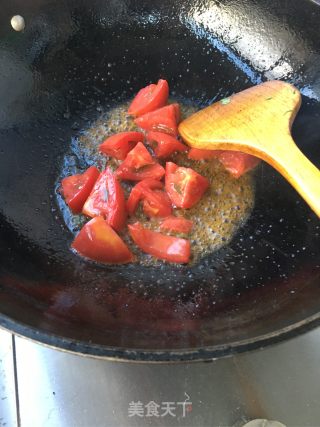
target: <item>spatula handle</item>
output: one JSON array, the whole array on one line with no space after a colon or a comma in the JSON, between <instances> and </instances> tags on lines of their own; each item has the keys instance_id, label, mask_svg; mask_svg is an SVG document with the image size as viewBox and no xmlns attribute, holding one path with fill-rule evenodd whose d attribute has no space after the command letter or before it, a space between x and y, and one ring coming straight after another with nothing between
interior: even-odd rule
<instances>
[{"instance_id":1,"label":"spatula handle","mask_svg":"<svg viewBox=\"0 0 320 427\"><path fill-rule=\"evenodd\" d=\"M268 159L268 162L278 170L291 184L308 204L316 214L320 217L320 171L314 164L309 161L305 155L301 152L292 139L288 134L288 144L282 144L288 147L288 151L280 151L275 155L273 159Z\"/></svg>"}]
</instances>

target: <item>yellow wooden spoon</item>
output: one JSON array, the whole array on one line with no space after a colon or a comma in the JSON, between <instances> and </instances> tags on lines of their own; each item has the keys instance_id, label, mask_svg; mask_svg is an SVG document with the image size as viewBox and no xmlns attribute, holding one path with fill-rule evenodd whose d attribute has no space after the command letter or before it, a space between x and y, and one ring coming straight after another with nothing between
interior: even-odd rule
<instances>
[{"instance_id":1,"label":"yellow wooden spoon","mask_svg":"<svg viewBox=\"0 0 320 427\"><path fill-rule=\"evenodd\" d=\"M279 81L270 81L245 90L220 101L196 113L182 122L179 127L180 134L186 143L192 147L200 149L219 150L236 150L254 155L266 161L282 174L300 194L320 218L320 171L303 155L294 142L291 136L291 126L301 104L301 96L299 90L290 84Z\"/></svg>"}]
</instances>

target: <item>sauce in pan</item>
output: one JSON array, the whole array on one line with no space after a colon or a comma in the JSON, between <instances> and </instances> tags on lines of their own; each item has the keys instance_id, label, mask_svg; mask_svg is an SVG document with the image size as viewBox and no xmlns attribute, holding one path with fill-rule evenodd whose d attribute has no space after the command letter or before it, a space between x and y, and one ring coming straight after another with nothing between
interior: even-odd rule
<instances>
[{"instance_id":1,"label":"sauce in pan","mask_svg":"<svg viewBox=\"0 0 320 427\"><path fill-rule=\"evenodd\" d=\"M253 207L254 201L254 184L252 173L247 173L238 179L233 178L216 159L197 161L189 160L184 152L173 155L170 159L181 166L190 167L209 179L211 185L200 201L192 209L175 209L173 214L182 216L193 221L193 229L189 235L174 233L169 234L190 239L192 247L192 263L196 262L199 258L209 254L223 246L228 244L239 227L245 223ZM106 164L115 170L120 162L112 158L108 159L98 153L98 145L108 136L115 133L124 131L137 130L132 118L127 115L128 103L124 103L110 110L90 126L78 139L74 141L72 157L81 155L80 160L88 165L94 164L103 169ZM86 220L84 216L71 214L65 204L62 198L58 196L59 204L62 209L64 218L69 229L77 233L79 229ZM155 259L139 251L126 233L120 235L126 241L133 253L138 254L139 262L144 265L153 265L164 262ZM139 220L147 227L159 232L159 220L155 219L147 220L140 207L135 216L129 219L129 223ZM196 111L195 107L181 103L182 118L189 116ZM59 183L62 177L76 172L68 168L69 163L74 165L74 160L70 162L66 156L64 164L64 169L58 181ZM132 185L123 183L124 188L128 195Z\"/></svg>"}]
</instances>

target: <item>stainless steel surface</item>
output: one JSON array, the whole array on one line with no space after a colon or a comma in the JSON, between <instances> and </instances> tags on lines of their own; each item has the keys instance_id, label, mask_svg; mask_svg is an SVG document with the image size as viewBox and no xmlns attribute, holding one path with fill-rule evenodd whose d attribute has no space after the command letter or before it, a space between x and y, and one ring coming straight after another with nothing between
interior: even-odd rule
<instances>
[{"instance_id":1,"label":"stainless steel surface","mask_svg":"<svg viewBox=\"0 0 320 427\"><path fill-rule=\"evenodd\" d=\"M207 427L241 425L253 418L263 418L280 421L288 427L320 427L320 328L293 340L265 349L207 363L176 365L152 365L119 363L87 358L65 353L39 345L15 336L19 405L22 427L71 427L182 426ZM16 406L14 392L14 377L11 335L1 331L0 353L1 357L1 373L0 382L1 396L8 397L0 402L0 409L3 420L1 426L16 426ZM172 413L176 415L164 415L166 402L171 402ZM150 411L152 400L159 406ZM186 411L183 417L183 401ZM128 416L138 412L142 415Z\"/></svg>"},{"instance_id":2,"label":"stainless steel surface","mask_svg":"<svg viewBox=\"0 0 320 427\"><path fill-rule=\"evenodd\" d=\"M0 427L13 427L17 426L17 409L15 391L15 384L14 361L12 346L12 335L9 333L0 329Z\"/></svg>"}]
</instances>

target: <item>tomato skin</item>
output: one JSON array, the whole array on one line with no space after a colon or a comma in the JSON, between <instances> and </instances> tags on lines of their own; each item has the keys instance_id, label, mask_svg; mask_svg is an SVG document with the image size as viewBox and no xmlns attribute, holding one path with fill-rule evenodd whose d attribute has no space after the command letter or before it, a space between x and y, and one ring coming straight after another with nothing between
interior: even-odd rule
<instances>
[{"instance_id":1,"label":"tomato skin","mask_svg":"<svg viewBox=\"0 0 320 427\"><path fill-rule=\"evenodd\" d=\"M167 162L166 165L165 188L173 204L178 207L183 208L190 208L196 204L200 199L209 186L209 182L207 178L203 177L191 168L180 167L172 162Z\"/></svg>"},{"instance_id":2,"label":"tomato skin","mask_svg":"<svg viewBox=\"0 0 320 427\"><path fill-rule=\"evenodd\" d=\"M193 225L193 222L182 217L169 216L163 220L160 227L162 230L166 230L183 233L190 233L192 229Z\"/></svg>"},{"instance_id":3,"label":"tomato skin","mask_svg":"<svg viewBox=\"0 0 320 427\"><path fill-rule=\"evenodd\" d=\"M155 155L159 158L165 158L169 156L173 153L178 151L179 152L185 152L188 148L174 137L164 133L151 131L147 133L146 138L150 145L156 141L156 146L154 149Z\"/></svg>"},{"instance_id":4,"label":"tomato skin","mask_svg":"<svg viewBox=\"0 0 320 427\"><path fill-rule=\"evenodd\" d=\"M124 160L129 152L133 149L138 142L142 142L144 139L144 135L140 132L122 132L113 135L107 138L99 147L99 151L107 155L115 158L119 160Z\"/></svg>"},{"instance_id":5,"label":"tomato skin","mask_svg":"<svg viewBox=\"0 0 320 427\"><path fill-rule=\"evenodd\" d=\"M61 185L62 190L61 191L68 205L74 214L81 213L82 208L90 193L97 179L100 174L99 170L95 166L91 166L82 174L78 174L66 177L62 180Z\"/></svg>"},{"instance_id":6,"label":"tomato skin","mask_svg":"<svg viewBox=\"0 0 320 427\"><path fill-rule=\"evenodd\" d=\"M238 178L259 164L262 161L258 158L249 154L244 153L237 151L223 151L219 156L219 160L223 165L226 169L233 177Z\"/></svg>"},{"instance_id":7,"label":"tomato skin","mask_svg":"<svg viewBox=\"0 0 320 427\"><path fill-rule=\"evenodd\" d=\"M175 116L177 124L179 124L181 120L181 114L180 105L177 103L176 103L172 104L172 105L174 109Z\"/></svg>"},{"instance_id":8,"label":"tomato skin","mask_svg":"<svg viewBox=\"0 0 320 427\"><path fill-rule=\"evenodd\" d=\"M155 164L146 166L136 171L131 168L129 169L120 165L116 171L116 176L123 180L139 181L150 178L152 178L160 181L165 174L165 170L160 164L156 163Z\"/></svg>"},{"instance_id":9,"label":"tomato skin","mask_svg":"<svg viewBox=\"0 0 320 427\"><path fill-rule=\"evenodd\" d=\"M110 168L106 168L104 172L101 173L93 188L89 197L84 205L82 212L86 215L91 217L100 216L104 216L111 227L118 231L122 230L126 223L127 216L125 196L122 188L116 177L112 172Z\"/></svg>"},{"instance_id":10,"label":"tomato skin","mask_svg":"<svg viewBox=\"0 0 320 427\"><path fill-rule=\"evenodd\" d=\"M73 249L83 256L92 260L104 263L120 264L132 262L134 257L126 245L118 235L102 217L95 217L86 224L84 226L74 240L71 246Z\"/></svg>"},{"instance_id":11,"label":"tomato skin","mask_svg":"<svg viewBox=\"0 0 320 427\"><path fill-rule=\"evenodd\" d=\"M128 225L130 236L138 247L143 251L157 258L176 263L188 263L190 259L191 248L190 247L190 241L185 239L165 235L161 233L146 229L138 222Z\"/></svg>"},{"instance_id":12,"label":"tomato skin","mask_svg":"<svg viewBox=\"0 0 320 427\"><path fill-rule=\"evenodd\" d=\"M180 108L178 104L171 104L151 112L143 115L135 119L135 124L139 127L145 130L150 131L156 131L170 134L176 136L178 135L178 130L177 126L180 119Z\"/></svg>"},{"instance_id":13,"label":"tomato skin","mask_svg":"<svg viewBox=\"0 0 320 427\"><path fill-rule=\"evenodd\" d=\"M134 149L129 152L126 158L122 164L117 168L116 172L116 176L124 180L128 180L139 181L143 179L149 178L153 178L159 180L162 178L165 172L163 167L157 163L142 143L138 143Z\"/></svg>"},{"instance_id":14,"label":"tomato skin","mask_svg":"<svg viewBox=\"0 0 320 427\"><path fill-rule=\"evenodd\" d=\"M255 156L237 151L229 150L206 150L191 148L188 154L188 158L194 160L210 159L217 158L223 165L228 172L236 178L238 178L247 172L255 167L261 160Z\"/></svg>"},{"instance_id":15,"label":"tomato skin","mask_svg":"<svg viewBox=\"0 0 320 427\"><path fill-rule=\"evenodd\" d=\"M127 219L126 201L124 193L120 183L117 179L115 175L110 171L108 174L107 186L107 190L109 194L109 208L108 213L106 218L108 223L117 231L121 231L125 227Z\"/></svg>"},{"instance_id":16,"label":"tomato skin","mask_svg":"<svg viewBox=\"0 0 320 427\"><path fill-rule=\"evenodd\" d=\"M132 189L127 202L127 208L129 215L133 215L138 207L138 203L143 199L143 209L145 214L150 217L164 217L170 215L172 211L172 207L170 199L166 193L162 190L164 186L161 182L154 179L145 179L137 184Z\"/></svg>"},{"instance_id":17,"label":"tomato skin","mask_svg":"<svg viewBox=\"0 0 320 427\"><path fill-rule=\"evenodd\" d=\"M218 158L219 156L222 152L222 150L209 150L201 149L191 148L188 154L188 158L192 160L200 160L209 159Z\"/></svg>"},{"instance_id":18,"label":"tomato skin","mask_svg":"<svg viewBox=\"0 0 320 427\"><path fill-rule=\"evenodd\" d=\"M158 189L162 190L164 186L161 182L154 179L144 179L134 186L131 191L127 203L127 208L129 215L133 215L138 207L138 203L144 198L151 194L152 194L152 190Z\"/></svg>"},{"instance_id":19,"label":"tomato skin","mask_svg":"<svg viewBox=\"0 0 320 427\"><path fill-rule=\"evenodd\" d=\"M128 110L128 114L132 115L136 117L150 112L162 107L166 105L168 99L169 93L169 86L166 80L160 79L157 84L151 84L140 90L133 100Z\"/></svg>"},{"instance_id":20,"label":"tomato skin","mask_svg":"<svg viewBox=\"0 0 320 427\"><path fill-rule=\"evenodd\" d=\"M125 167L129 169L130 168L138 169L145 166L155 163L155 161L143 143L139 142L127 155L121 166Z\"/></svg>"},{"instance_id":21,"label":"tomato skin","mask_svg":"<svg viewBox=\"0 0 320 427\"><path fill-rule=\"evenodd\" d=\"M158 190L154 190L151 197L146 196L143 201L143 210L145 214L149 217L165 217L169 216L172 212L172 206L171 201L168 195L164 191Z\"/></svg>"}]
</instances>

